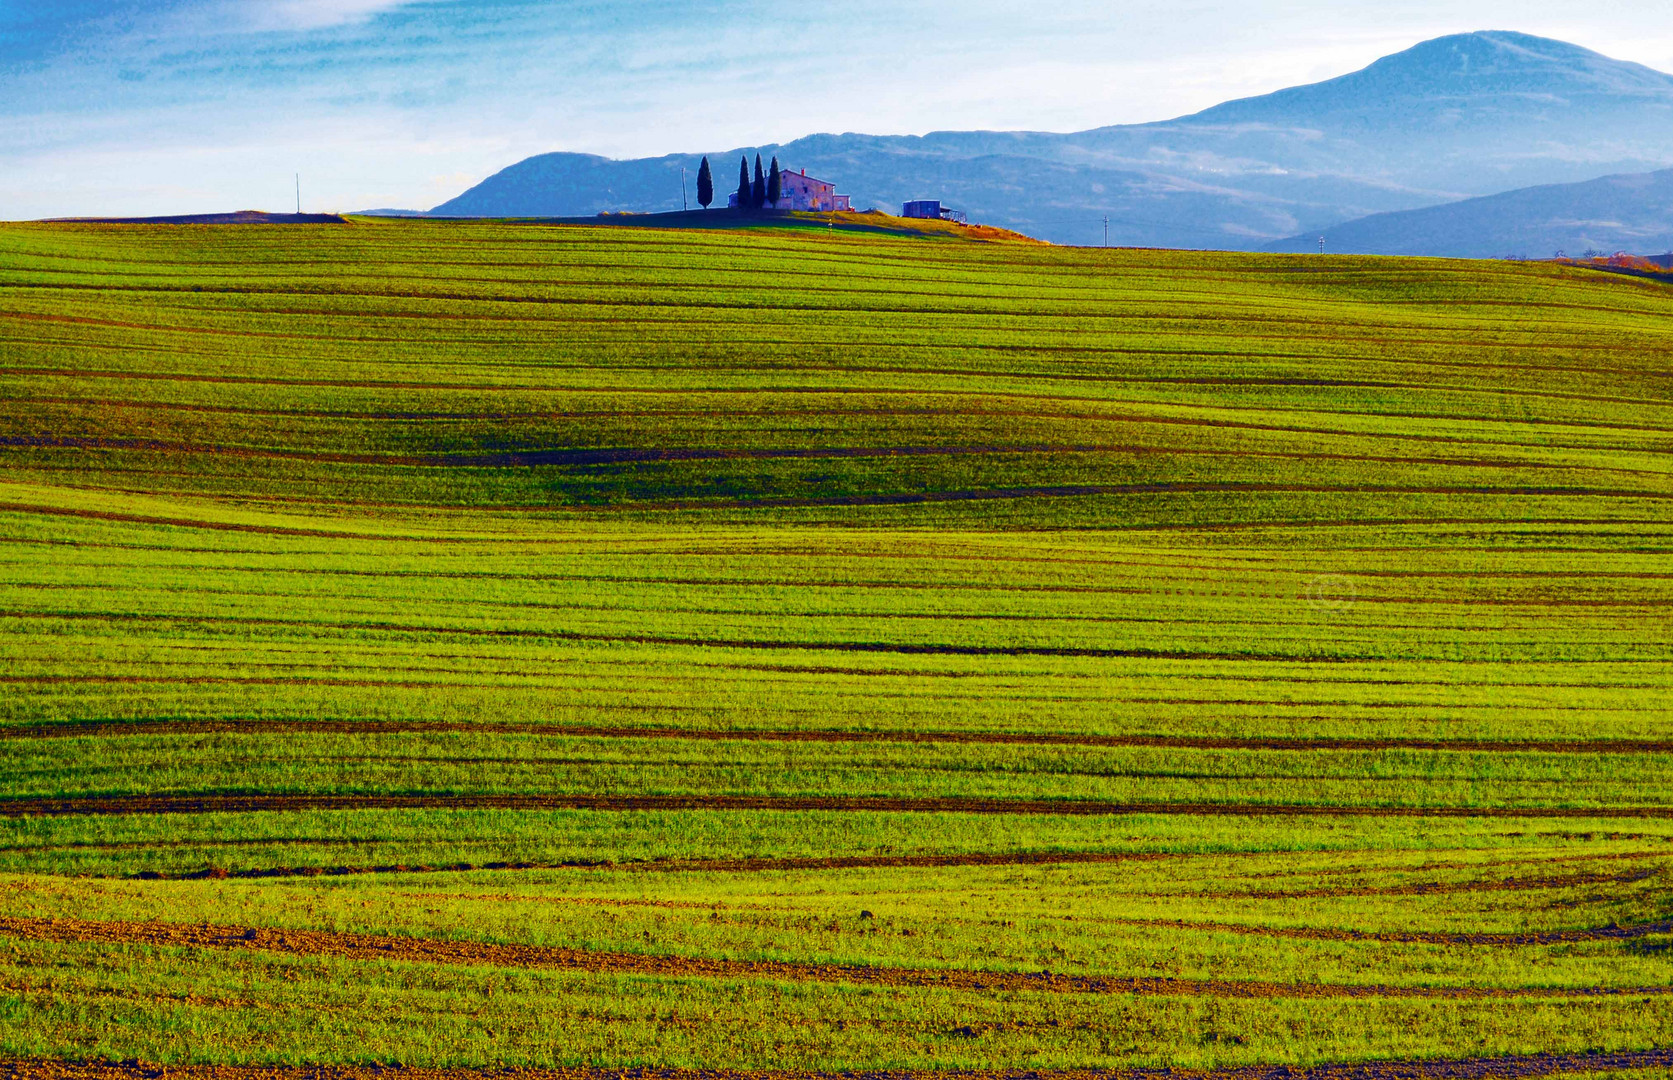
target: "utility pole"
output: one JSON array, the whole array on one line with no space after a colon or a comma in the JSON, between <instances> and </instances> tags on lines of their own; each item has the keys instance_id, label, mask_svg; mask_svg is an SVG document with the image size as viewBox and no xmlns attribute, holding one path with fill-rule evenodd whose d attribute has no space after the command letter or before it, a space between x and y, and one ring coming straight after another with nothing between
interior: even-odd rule
<instances>
[{"instance_id":1,"label":"utility pole","mask_svg":"<svg viewBox=\"0 0 1673 1080\"><path fill-rule=\"evenodd\" d=\"M1109 219L1107 215L1103 218L1104 234L1104 247L1108 249L1109 243Z\"/></svg>"},{"instance_id":2,"label":"utility pole","mask_svg":"<svg viewBox=\"0 0 1673 1080\"><path fill-rule=\"evenodd\" d=\"M1319 239L1319 249L1321 255L1325 254L1326 237L1322 236Z\"/></svg>"},{"instance_id":3,"label":"utility pole","mask_svg":"<svg viewBox=\"0 0 1673 1080\"><path fill-rule=\"evenodd\" d=\"M300 190L299 173L295 174L296 198L296 212L297 216L301 216L300 199Z\"/></svg>"},{"instance_id":4,"label":"utility pole","mask_svg":"<svg viewBox=\"0 0 1673 1080\"><path fill-rule=\"evenodd\" d=\"M687 181L686 183L687 170L685 166L682 166L682 212L687 212L689 209L687 198Z\"/></svg>"}]
</instances>

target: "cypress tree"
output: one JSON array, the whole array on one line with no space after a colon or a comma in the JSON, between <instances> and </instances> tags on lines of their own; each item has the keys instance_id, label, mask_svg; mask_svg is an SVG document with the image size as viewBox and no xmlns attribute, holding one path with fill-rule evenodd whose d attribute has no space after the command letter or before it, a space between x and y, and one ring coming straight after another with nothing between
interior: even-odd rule
<instances>
[{"instance_id":1,"label":"cypress tree","mask_svg":"<svg viewBox=\"0 0 1673 1080\"><path fill-rule=\"evenodd\" d=\"M753 207L753 190L750 181L747 156L740 158L740 179L737 194L737 210L746 211Z\"/></svg>"},{"instance_id":2,"label":"cypress tree","mask_svg":"<svg viewBox=\"0 0 1673 1080\"><path fill-rule=\"evenodd\" d=\"M697 178L697 201L706 211L713 201L714 194L711 167L708 159L705 155L701 162Z\"/></svg>"},{"instance_id":3,"label":"cypress tree","mask_svg":"<svg viewBox=\"0 0 1673 1080\"><path fill-rule=\"evenodd\" d=\"M770 171L768 175L767 190L767 202L775 206L780 201L782 194L782 176L779 164L775 154L772 160Z\"/></svg>"},{"instance_id":4,"label":"cypress tree","mask_svg":"<svg viewBox=\"0 0 1673 1080\"><path fill-rule=\"evenodd\" d=\"M755 162L751 206L758 211L766 204L767 189L762 162L758 153Z\"/></svg>"}]
</instances>

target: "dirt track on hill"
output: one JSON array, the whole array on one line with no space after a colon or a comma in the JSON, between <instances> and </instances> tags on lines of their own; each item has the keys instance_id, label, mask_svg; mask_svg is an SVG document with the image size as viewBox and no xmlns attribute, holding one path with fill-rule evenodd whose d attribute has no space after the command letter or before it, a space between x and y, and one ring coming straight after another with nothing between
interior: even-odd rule
<instances>
[{"instance_id":1,"label":"dirt track on hill","mask_svg":"<svg viewBox=\"0 0 1673 1080\"><path fill-rule=\"evenodd\" d=\"M1403 896L1534 890L1608 884L1633 884L1655 877L1661 870L1654 866L1615 874L1599 873L1515 877L1449 882L1413 882L1408 884L1381 886L1333 886L1288 890L1254 890L1243 892L1199 893L1199 897L1212 897L1218 899L1292 899L1339 898L1361 896Z\"/></svg>"},{"instance_id":2,"label":"dirt track on hill","mask_svg":"<svg viewBox=\"0 0 1673 1080\"><path fill-rule=\"evenodd\" d=\"M1136 815L1269 817L1361 817L1543 819L1673 819L1673 806L1581 808L1509 807L1412 807L1183 803L1120 803L1089 800L1042 800L935 797L922 798L810 796L514 794L446 795L412 794L186 794L15 798L0 800L0 817L271 812L385 809L488 809L542 811L578 810L614 812L639 811L667 812L690 811L839 812L1094 816Z\"/></svg>"},{"instance_id":3,"label":"dirt track on hill","mask_svg":"<svg viewBox=\"0 0 1673 1080\"><path fill-rule=\"evenodd\" d=\"M1271 927L1255 925L1177 920L1150 920L1120 919L1115 921L1125 925L1162 929L1173 929L1305 940L1503 947L1555 945L1602 941L1623 941L1661 935L1673 935L1673 920L1627 926L1610 926L1580 930L1503 932L1366 931L1309 927Z\"/></svg>"},{"instance_id":4,"label":"dirt track on hill","mask_svg":"<svg viewBox=\"0 0 1673 1080\"><path fill-rule=\"evenodd\" d=\"M621 862L591 858L547 863L523 861L474 863L307 866L230 869L215 867L176 873L145 871L128 876L140 880L258 879L393 874L455 873L484 871L598 870L655 873L739 873L890 868L934 868L1079 865L1169 861L1197 857L1183 852L1024 852L1020 853L987 853L726 859L661 859ZM1348 886L1283 890L1189 894L1198 899L1278 899L1424 895L1553 889L1605 884L1633 884L1654 877L1660 870L1653 868L1615 873L1584 873L1377 886ZM124 850L164 846L193 848L204 845L176 843L165 845L123 845ZM1641 858L1641 852L1623 857Z\"/></svg>"},{"instance_id":5,"label":"dirt track on hill","mask_svg":"<svg viewBox=\"0 0 1673 1080\"><path fill-rule=\"evenodd\" d=\"M1258 1065L1212 1070L1141 1068L1098 1070L928 1070L846 1071L841 1074L777 1070L756 1071L622 1068L572 1068L550 1069L520 1067L440 1069L404 1066L278 1065L236 1066L182 1065L18 1059L0 1060L0 1080L1522 1080L1563 1074L1673 1068L1673 1048L1619 1052L1555 1053L1470 1059L1439 1059L1330 1064L1310 1066Z\"/></svg>"},{"instance_id":6,"label":"dirt track on hill","mask_svg":"<svg viewBox=\"0 0 1673 1080\"><path fill-rule=\"evenodd\" d=\"M393 961L466 966L559 970L606 974L638 974L676 978L760 978L790 982L824 982L906 987L934 987L961 991L1317 999L1400 998L1439 999L1578 998L1673 995L1673 986L1532 988L1284 983L1250 980L1199 980L1168 978L1071 975L1054 972L1001 972L740 960L579 950L559 947L504 944L342 932L166 923L0 917L0 935L20 940L264 951L307 956L328 956L361 961Z\"/></svg>"},{"instance_id":7,"label":"dirt track on hill","mask_svg":"<svg viewBox=\"0 0 1673 1080\"><path fill-rule=\"evenodd\" d=\"M0 726L0 739L228 734L443 734L528 735L558 738L657 739L703 741L1021 745L1222 750L1339 751L1412 750L1416 751L1578 753L1601 754L1673 753L1673 740L1466 740L1244 737L1140 735L1091 735L1014 732L681 729L664 727L597 727L523 723L491 723L368 721L221 721L140 720L128 722L67 722Z\"/></svg>"},{"instance_id":8,"label":"dirt track on hill","mask_svg":"<svg viewBox=\"0 0 1673 1080\"><path fill-rule=\"evenodd\" d=\"M171 874L144 872L132 877L152 880L251 879L362 875L366 874L593 869L655 872L686 872L715 873L886 868L951 868L962 867L1091 864L1159 861L1187 857L1175 853L1159 852L1108 853L1100 852L1033 852L1029 853L974 853L935 855L803 857L743 859L663 859L622 862L595 859L545 863L527 861L475 863L279 867L232 870L218 868ZM1585 875L1587 879L1602 878L1616 881L1615 875Z\"/></svg>"}]
</instances>

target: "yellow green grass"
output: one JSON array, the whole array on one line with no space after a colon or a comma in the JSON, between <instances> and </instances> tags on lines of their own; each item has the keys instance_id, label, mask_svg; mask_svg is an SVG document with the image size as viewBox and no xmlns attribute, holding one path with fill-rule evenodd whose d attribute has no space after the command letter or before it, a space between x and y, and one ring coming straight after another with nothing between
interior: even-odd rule
<instances>
[{"instance_id":1,"label":"yellow green grass","mask_svg":"<svg viewBox=\"0 0 1673 1080\"><path fill-rule=\"evenodd\" d=\"M671 974L620 974L13 938L0 951L0 1054L211 1062L381 1062L820 1069L1201 1066L1653 1048L1673 1041L1673 785L1673 374L1673 296L1664 285L1561 266L1078 250L813 229L699 230L405 222L315 228L6 226L0 243L0 916L345 931L676 958L1279 983L1295 991L1250 998L1210 988L1074 994ZM1316 986L1507 992L1501 998L1308 997ZM1446 935L1556 934L1616 927L1628 935L1464 943Z\"/></svg>"}]
</instances>

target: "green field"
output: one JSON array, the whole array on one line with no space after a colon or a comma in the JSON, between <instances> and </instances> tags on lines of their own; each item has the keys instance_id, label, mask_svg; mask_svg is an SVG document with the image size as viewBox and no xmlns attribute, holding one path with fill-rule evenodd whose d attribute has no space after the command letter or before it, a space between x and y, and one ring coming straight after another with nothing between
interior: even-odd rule
<instances>
[{"instance_id":1,"label":"green field","mask_svg":"<svg viewBox=\"0 0 1673 1080\"><path fill-rule=\"evenodd\" d=\"M1580 1069L1585 1058L1478 1059L1599 1052L1598 1076L1673 1077L1673 290L1662 284L1556 265L1110 251L795 228L736 232L405 221L328 227L0 226L0 1058L217 1065L583 1066L772 1072L1197 1069L1423 1059L1528 1076Z\"/></svg>"}]
</instances>

